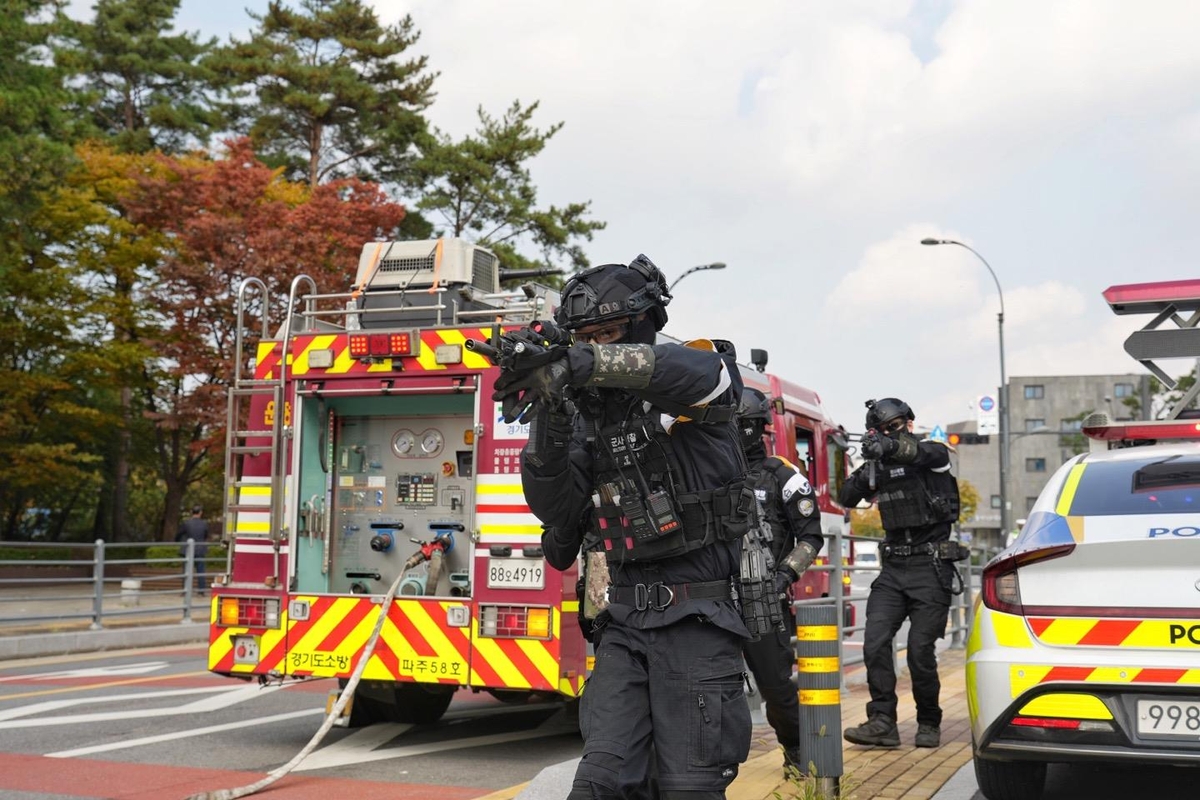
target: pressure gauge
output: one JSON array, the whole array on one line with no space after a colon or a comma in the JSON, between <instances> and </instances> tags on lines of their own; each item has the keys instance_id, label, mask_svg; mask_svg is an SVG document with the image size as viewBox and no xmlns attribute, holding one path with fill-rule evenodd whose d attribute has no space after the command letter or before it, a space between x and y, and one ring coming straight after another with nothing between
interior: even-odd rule
<instances>
[{"instance_id":1,"label":"pressure gauge","mask_svg":"<svg viewBox=\"0 0 1200 800\"><path fill-rule=\"evenodd\" d=\"M428 429L421 434L420 444L422 452L428 456L436 455L442 449L444 440L442 435L437 429Z\"/></svg>"},{"instance_id":2,"label":"pressure gauge","mask_svg":"<svg viewBox=\"0 0 1200 800\"><path fill-rule=\"evenodd\" d=\"M392 438L391 445L394 453L400 457L407 457L411 455L416 443L416 438L413 432L407 429L403 429L396 432Z\"/></svg>"}]
</instances>

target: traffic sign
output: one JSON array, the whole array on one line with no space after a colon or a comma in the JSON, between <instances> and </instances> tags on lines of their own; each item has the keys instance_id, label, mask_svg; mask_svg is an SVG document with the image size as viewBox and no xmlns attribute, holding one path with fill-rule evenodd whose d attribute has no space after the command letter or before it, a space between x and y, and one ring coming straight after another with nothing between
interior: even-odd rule
<instances>
[{"instance_id":1,"label":"traffic sign","mask_svg":"<svg viewBox=\"0 0 1200 800\"><path fill-rule=\"evenodd\" d=\"M942 426L936 424L930 433L928 438L932 441L937 441L944 442L948 439L946 433Z\"/></svg>"},{"instance_id":2,"label":"traffic sign","mask_svg":"<svg viewBox=\"0 0 1200 800\"><path fill-rule=\"evenodd\" d=\"M999 434L999 416L998 405L994 397L988 395L978 396L976 403L977 413L977 434L981 436Z\"/></svg>"}]
</instances>

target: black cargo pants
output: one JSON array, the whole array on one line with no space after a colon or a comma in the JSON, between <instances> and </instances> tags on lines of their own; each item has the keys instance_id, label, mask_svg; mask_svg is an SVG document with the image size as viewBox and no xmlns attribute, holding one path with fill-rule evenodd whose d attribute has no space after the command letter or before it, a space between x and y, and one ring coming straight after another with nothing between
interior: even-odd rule
<instances>
[{"instance_id":1,"label":"black cargo pants","mask_svg":"<svg viewBox=\"0 0 1200 800\"><path fill-rule=\"evenodd\" d=\"M761 636L757 641L745 643L743 647L745 659L753 674L759 691L764 701L767 721L775 732L778 742L786 749L796 749L800 744L798 689L791 679L796 657L790 640L795 627L794 617L789 604L784 610L783 623L777 631Z\"/></svg>"},{"instance_id":2,"label":"black cargo pants","mask_svg":"<svg viewBox=\"0 0 1200 800\"><path fill-rule=\"evenodd\" d=\"M644 794L654 756L661 799L668 800L719 800L738 773L738 765L747 758L750 746L751 720L743 689L741 637L692 616L666 627L642 630L611 623L605 627L596 654L595 667L585 686L580 706L580 725L584 740L583 753L568 800L613 800Z\"/></svg>"},{"instance_id":3,"label":"black cargo pants","mask_svg":"<svg viewBox=\"0 0 1200 800\"><path fill-rule=\"evenodd\" d=\"M906 617L910 620L907 650L907 662L910 674L918 724L940 725L942 713L939 703L940 686L935 649L936 641L945 634L951 594L929 553L911 556L886 558L879 576L873 581L867 603L864 642L864 659L871 698L867 705L868 717L879 713L895 721L897 713L896 677L892 652L892 642ZM942 566L941 573L947 573L947 566Z\"/></svg>"}]
</instances>

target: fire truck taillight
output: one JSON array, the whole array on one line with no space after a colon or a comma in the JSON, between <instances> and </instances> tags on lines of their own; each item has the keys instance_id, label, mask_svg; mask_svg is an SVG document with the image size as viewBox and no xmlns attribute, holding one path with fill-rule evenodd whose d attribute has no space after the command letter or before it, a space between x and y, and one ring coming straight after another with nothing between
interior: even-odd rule
<instances>
[{"instance_id":1,"label":"fire truck taillight","mask_svg":"<svg viewBox=\"0 0 1200 800\"><path fill-rule=\"evenodd\" d=\"M278 598L251 597L227 597L221 597L218 615L218 624L224 627L238 626L264 628L280 628L280 602Z\"/></svg>"},{"instance_id":2,"label":"fire truck taillight","mask_svg":"<svg viewBox=\"0 0 1200 800\"><path fill-rule=\"evenodd\" d=\"M551 639L550 625L551 613L550 608L540 607L535 608L520 606L480 606L480 631L482 636L493 638L528 638Z\"/></svg>"},{"instance_id":3,"label":"fire truck taillight","mask_svg":"<svg viewBox=\"0 0 1200 800\"><path fill-rule=\"evenodd\" d=\"M349 335L349 351L351 356L357 358L377 358L397 356L415 356L419 340L414 331L384 333L354 334Z\"/></svg>"}]
</instances>

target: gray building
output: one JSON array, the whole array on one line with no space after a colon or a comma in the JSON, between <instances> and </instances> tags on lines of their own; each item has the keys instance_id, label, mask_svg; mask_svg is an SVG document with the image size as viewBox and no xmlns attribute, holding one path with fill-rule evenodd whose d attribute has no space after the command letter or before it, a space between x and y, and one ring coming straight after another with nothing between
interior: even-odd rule
<instances>
[{"instance_id":1,"label":"gray building","mask_svg":"<svg viewBox=\"0 0 1200 800\"><path fill-rule=\"evenodd\" d=\"M1010 417L1009 519L1014 527L1025 518L1049 476L1070 457L1089 448L1080 431L1082 420L1091 412L1107 412L1113 420L1147 418L1142 410L1150 407L1149 374L1119 374L1115 375L1014 377L1009 378ZM964 523L963 530L971 532L974 542L993 547L1003 545L1005 537L1001 535L999 456L999 435L979 437L975 419L947 425L947 434L958 434L957 455L958 479L970 482L979 493L979 505L973 518Z\"/></svg>"}]
</instances>

